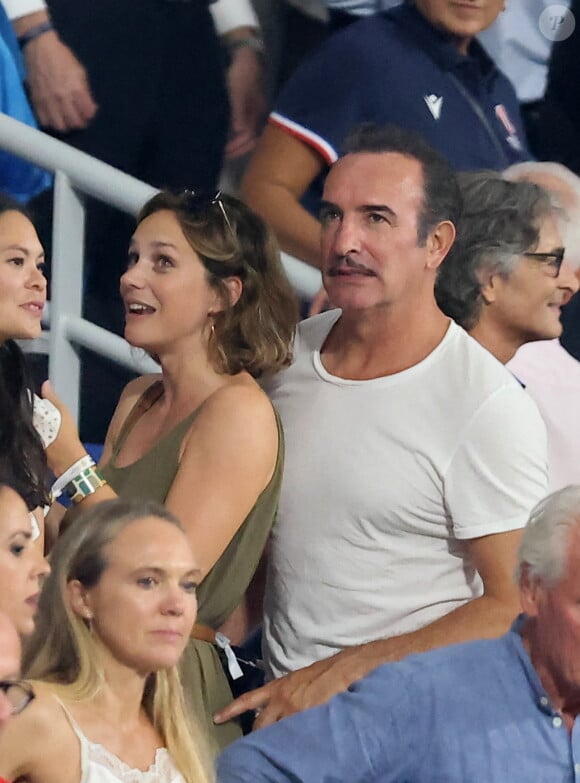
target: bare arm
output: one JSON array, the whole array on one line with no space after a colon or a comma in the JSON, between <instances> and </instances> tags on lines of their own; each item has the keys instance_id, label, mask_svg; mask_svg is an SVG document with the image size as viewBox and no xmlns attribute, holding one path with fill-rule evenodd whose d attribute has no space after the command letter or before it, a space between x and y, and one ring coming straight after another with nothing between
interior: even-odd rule
<instances>
[{"instance_id":1,"label":"bare arm","mask_svg":"<svg viewBox=\"0 0 580 783\"><path fill-rule=\"evenodd\" d=\"M334 695L346 689L381 664L399 660L412 653L424 652L431 649L474 639L499 636L506 631L519 610L518 593L512 579L521 532L517 530L483 537L464 542L484 584L484 594L419 630L344 650L333 657L287 675L239 698L215 717L219 723L250 709L261 711L255 722L255 728L261 728L291 714L325 702Z\"/></svg>"},{"instance_id":2,"label":"bare arm","mask_svg":"<svg viewBox=\"0 0 580 783\"><path fill-rule=\"evenodd\" d=\"M222 37L224 44L230 48L231 59L227 72L227 84L231 111L230 136L225 152L228 159L235 159L251 151L255 146L266 112L266 102L261 54L247 46L238 47L232 46L237 41L255 37L257 31L251 27L239 27L225 33Z\"/></svg>"},{"instance_id":3,"label":"bare arm","mask_svg":"<svg viewBox=\"0 0 580 783\"><path fill-rule=\"evenodd\" d=\"M192 426L179 469L166 500L166 505L181 521L192 544L203 578L219 558L252 508L273 474L278 447L278 434L274 412L268 398L257 388L225 387L207 400Z\"/></svg>"},{"instance_id":4,"label":"bare arm","mask_svg":"<svg viewBox=\"0 0 580 783\"><path fill-rule=\"evenodd\" d=\"M243 198L273 229L283 250L316 267L320 267L320 229L318 221L301 206L299 200L312 182L325 166L324 160L315 150L288 133L272 125L267 125L247 168L241 187Z\"/></svg>"},{"instance_id":5,"label":"bare arm","mask_svg":"<svg viewBox=\"0 0 580 783\"><path fill-rule=\"evenodd\" d=\"M40 125L62 132L86 127L96 114L97 106L92 96L86 71L69 47L62 42L55 30L42 33L25 45L23 52L27 70L31 101ZM40 10L14 20L14 26L17 36L21 36L41 23L49 21L49 16L47 10Z\"/></svg>"}]
</instances>

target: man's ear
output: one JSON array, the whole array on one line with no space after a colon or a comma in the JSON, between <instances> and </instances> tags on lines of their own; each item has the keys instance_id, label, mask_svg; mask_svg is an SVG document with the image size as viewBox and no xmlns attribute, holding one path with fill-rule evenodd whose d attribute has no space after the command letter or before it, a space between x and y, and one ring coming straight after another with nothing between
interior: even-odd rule
<instances>
[{"instance_id":1,"label":"man's ear","mask_svg":"<svg viewBox=\"0 0 580 783\"><path fill-rule=\"evenodd\" d=\"M540 580L531 578L528 564L524 563L522 567L519 582L520 601L523 611L530 617L535 617L538 613L541 600L543 599L545 588Z\"/></svg>"},{"instance_id":2,"label":"man's ear","mask_svg":"<svg viewBox=\"0 0 580 783\"><path fill-rule=\"evenodd\" d=\"M69 606L75 614L84 619L89 620L93 619L93 612L91 608L86 588L77 580L72 580L67 583L65 596Z\"/></svg>"},{"instance_id":3,"label":"man's ear","mask_svg":"<svg viewBox=\"0 0 580 783\"><path fill-rule=\"evenodd\" d=\"M488 279L486 283L481 285L481 295L483 299L486 304L491 304L495 302L498 294L498 287L497 285L499 276L493 273Z\"/></svg>"},{"instance_id":4,"label":"man's ear","mask_svg":"<svg viewBox=\"0 0 580 783\"><path fill-rule=\"evenodd\" d=\"M434 270L438 268L448 253L455 240L456 234L455 225L450 221L446 220L439 223L427 236L426 245L428 252L428 258L426 267Z\"/></svg>"}]
</instances>

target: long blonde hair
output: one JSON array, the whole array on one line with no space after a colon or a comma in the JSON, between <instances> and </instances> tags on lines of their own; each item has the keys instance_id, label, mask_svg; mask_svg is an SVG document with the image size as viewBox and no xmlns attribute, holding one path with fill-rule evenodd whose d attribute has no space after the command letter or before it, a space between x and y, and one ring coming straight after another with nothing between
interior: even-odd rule
<instances>
[{"instance_id":1,"label":"long blonde hair","mask_svg":"<svg viewBox=\"0 0 580 783\"><path fill-rule=\"evenodd\" d=\"M74 579L89 589L97 584L108 565L102 551L129 523L152 516L181 528L177 519L157 502L116 499L98 504L79 516L56 544L51 555L52 570L43 589L36 628L25 651L23 670L28 678L46 681L62 696L72 701L90 700L98 694L103 682L103 673L99 664L95 642L85 621L71 610L65 598L67 584ZM171 668L149 674L143 694L143 708L162 739L175 765L187 783L209 783L213 778L209 756L199 730L185 708L182 688L177 667Z\"/></svg>"}]
</instances>

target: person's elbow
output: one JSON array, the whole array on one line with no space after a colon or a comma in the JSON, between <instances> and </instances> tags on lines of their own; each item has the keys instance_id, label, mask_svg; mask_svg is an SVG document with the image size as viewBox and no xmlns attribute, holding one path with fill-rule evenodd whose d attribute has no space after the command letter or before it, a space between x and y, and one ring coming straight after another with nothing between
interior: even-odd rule
<instances>
[{"instance_id":1,"label":"person's elbow","mask_svg":"<svg viewBox=\"0 0 580 783\"><path fill-rule=\"evenodd\" d=\"M268 223L274 223L277 210L277 194L282 186L276 181L275 175L276 165L275 161L259 166L255 165L252 157L240 184L240 192L242 200ZM255 155L261 153L257 148Z\"/></svg>"}]
</instances>

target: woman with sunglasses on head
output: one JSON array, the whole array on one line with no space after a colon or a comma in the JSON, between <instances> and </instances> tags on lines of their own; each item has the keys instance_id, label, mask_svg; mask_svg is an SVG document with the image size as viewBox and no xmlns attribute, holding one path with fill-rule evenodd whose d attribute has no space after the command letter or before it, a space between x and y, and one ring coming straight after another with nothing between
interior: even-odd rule
<instances>
[{"instance_id":1,"label":"woman with sunglasses on head","mask_svg":"<svg viewBox=\"0 0 580 783\"><path fill-rule=\"evenodd\" d=\"M177 666L195 620L198 570L188 541L176 518L157 503L116 499L91 509L71 526L55 545L52 556L53 569L42 594L37 628L26 650L23 670L34 688L35 698L28 709L11 720L0 736L0 777L32 783L121 783L206 783L211 777L199 732L185 714Z\"/></svg>"},{"instance_id":2,"label":"woman with sunglasses on head","mask_svg":"<svg viewBox=\"0 0 580 783\"><path fill-rule=\"evenodd\" d=\"M241 734L233 722L215 728L211 716L233 698L213 640L216 632L240 603L256 569L275 516L283 467L283 438L277 415L255 379L285 367L291 360L291 344L297 315L295 300L281 266L276 245L263 222L236 198L219 194L207 198L188 192L177 195L162 191L144 206L130 245L128 269L120 280L126 315L125 337L131 345L144 349L160 363L161 374L139 378L128 385L111 422L99 470L92 466L65 410L60 435L46 453L58 480L53 490L63 491L83 507L115 495L158 499L180 519L196 553L201 573L199 592L199 623L183 664L186 693L221 747Z\"/></svg>"}]
</instances>

